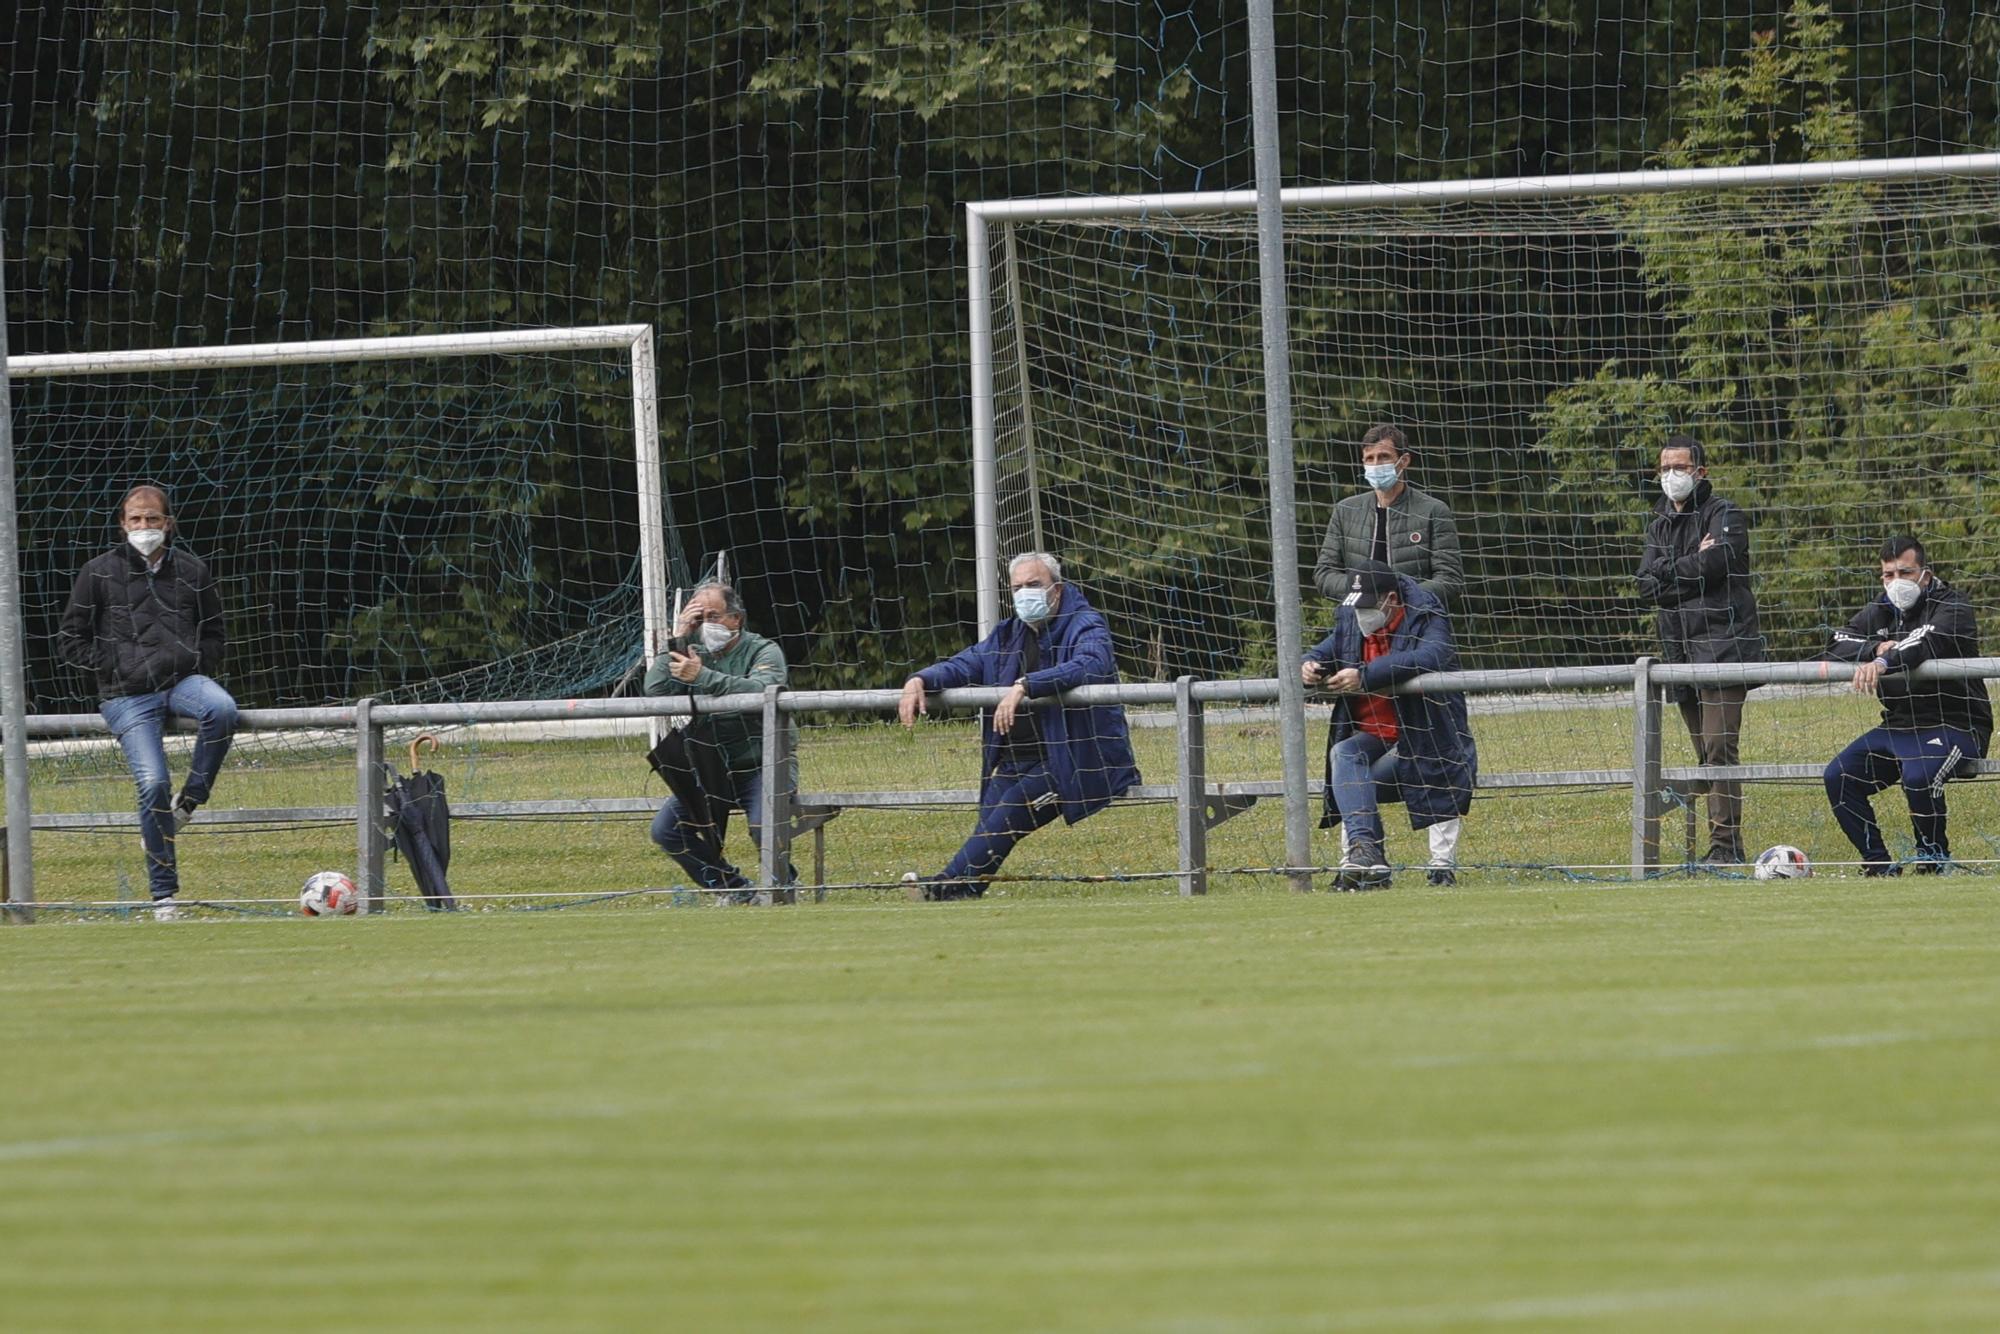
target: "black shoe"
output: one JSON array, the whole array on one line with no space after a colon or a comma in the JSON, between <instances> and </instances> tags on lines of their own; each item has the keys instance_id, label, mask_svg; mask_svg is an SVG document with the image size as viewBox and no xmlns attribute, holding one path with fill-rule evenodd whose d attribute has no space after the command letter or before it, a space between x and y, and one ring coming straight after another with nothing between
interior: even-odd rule
<instances>
[{"instance_id":1,"label":"black shoe","mask_svg":"<svg viewBox=\"0 0 2000 1334\"><path fill-rule=\"evenodd\" d=\"M1920 858L1910 865L1910 873L1914 875L1926 875L1933 876L1946 874L1951 868L1952 864L1948 857L1927 857Z\"/></svg>"},{"instance_id":2,"label":"black shoe","mask_svg":"<svg viewBox=\"0 0 2000 1334\"><path fill-rule=\"evenodd\" d=\"M1334 881L1334 889L1344 892L1364 892L1388 887L1391 880L1391 872L1380 845L1372 842L1355 840L1350 842L1349 851Z\"/></svg>"},{"instance_id":3,"label":"black shoe","mask_svg":"<svg viewBox=\"0 0 2000 1334\"><path fill-rule=\"evenodd\" d=\"M1863 864L1862 875L1869 878L1901 876L1903 870L1902 865L1892 862L1869 862Z\"/></svg>"},{"instance_id":4,"label":"black shoe","mask_svg":"<svg viewBox=\"0 0 2000 1334\"><path fill-rule=\"evenodd\" d=\"M906 894L912 901L929 902L958 901L982 897L985 887L982 883L949 881L934 877L921 877L913 872L905 874L902 881Z\"/></svg>"},{"instance_id":5,"label":"black shoe","mask_svg":"<svg viewBox=\"0 0 2000 1334\"><path fill-rule=\"evenodd\" d=\"M1451 887L1456 885L1455 868L1447 866L1432 866L1427 873L1427 881L1429 885L1436 887Z\"/></svg>"}]
</instances>

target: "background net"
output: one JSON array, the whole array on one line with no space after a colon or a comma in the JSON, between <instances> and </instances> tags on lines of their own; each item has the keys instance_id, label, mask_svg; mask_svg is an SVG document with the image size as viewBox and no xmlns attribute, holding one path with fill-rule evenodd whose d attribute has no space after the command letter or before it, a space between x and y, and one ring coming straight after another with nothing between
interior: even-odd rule
<instances>
[{"instance_id":1,"label":"background net","mask_svg":"<svg viewBox=\"0 0 2000 1334\"><path fill-rule=\"evenodd\" d=\"M621 357L476 357L167 375L28 378L15 386L24 594L32 693L45 713L95 709L97 683L57 663L54 636L79 567L124 539L112 523L119 500L135 478L156 481L174 498L180 545L212 563L230 627L225 676L244 707L334 704L369 696L396 702L558 697L606 691L639 663L643 638L630 376ZM688 579L676 543L666 578Z\"/></svg>"},{"instance_id":2,"label":"background net","mask_svg":"<svg viewBox=\"0 0 2000 1334\"><path fill-rule=\"evenodd\" d=\"M919 6L851 0L741 7L636 3L250 3L246 0L39 0L0 39L8 86L0 209L11 350L25 353L637 322L657 329L667 517L694 569L726 550L756 626L777 635L804 686L888 686L974 635L962 204L971 199L1246 187L1252 180L1242 6L1085 0ZM1383 215L1298 234L1295 333L1306 550L1333 499L1353 487L1347 433L1382 414L1416 419L1421 485L1445 493L1483 545L1463 635L1478 664L1628 656L1646 645L1645 622L1617 591L1642 507L1640 447L1674 415L1733 447L1720 475L1742 503L1821 519L1804 538L1759 545L1776 648L1792 652L1834 619L1865 567L1892 485L1938 490L1932 537L1950 574L1978 589L1986 233L1974 199L1946 214L1863 196L1822 260L1811 230L1757 229L1715 200L1693 276L1631 242L1645 218L1589 209L1491 219ZM1280 7L1277 34L1286 182L1396 181L1971 151L2000 129L2000 8L1975 3L1552 5L1527 13L1422 0ZM1052 545L1076 539L1074 572L1121 613L1121 666L1135 676L1263 671L1259 486L1238 445L1256 439L1254 290L1247 235L1157 222L1145 230L1018 238L1050 475L1034 484ZM375 624L372 657L295 686L314 700L376 689L475 694L612 687L618 573L594 567L633 548L609 526L581 540L592 568L485 647L429 645L413 625ZM385 451L481 435L452 419L454 395L478 395L527 439L586 413L584 389L479 388L421 376L393 391L413 430ZM828 783L960 787L967 747L917 741L886 758L862 743L874 726L817 719L805 739L849 754ZM145 413L295 421L346 392L298 381L288 401L237 381L157 389ZM91 456L34 531L88 550L128 459ZM623 523L624 456L610 449L564 464L564 484ZM16 438L100 412L68 391L16 385ZM629 879L658 856L621 828L621 852L556 868L572 878ZM1736 314L1775 313L1770 330L1715 330L1682 289L1716 292ZM230 611L277 636L294 586L275 582ZM310 488L271 504L274 544L319 523ZM175 487L184 514L220 514L220 492L191 471ZM145 439L129 408L107 403L107 443ZM38 708L67 707L51 667L31 660ZM1275 748L1252 736L1239 758L1245 772L1275 773ZM648 789L586 762L560 782ZM1795 387L1786 358L1815 345L1826 354ZM115 783L74 799L79 810L122 806ZM1617 736L1590 733L1578 753L1629 755ZM1115 374L1100 355L1095 337L1131 355ZM515 554L545 538L500 524ZM901 865L891 832L866 856ZM467 784L504 786L486 760Z\"/></svg>"}]
</instances>

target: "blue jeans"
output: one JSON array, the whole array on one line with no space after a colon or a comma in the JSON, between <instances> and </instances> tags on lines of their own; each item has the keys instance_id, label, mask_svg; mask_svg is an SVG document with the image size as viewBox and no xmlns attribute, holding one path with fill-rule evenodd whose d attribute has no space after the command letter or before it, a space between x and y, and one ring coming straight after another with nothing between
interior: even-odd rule
<instances>
[{"instance_id":1,"label":"blue jeans","mask_svg":"<svg viewBox=\"0 0 2000 1334\"><path fill-rule=\"evenodd\" d=\"M736 867L725 860L711 858L709 850L685 823L684 807L677 797L669 797L658 810L651 828L652 840L681 866L697 887L709 889L741 889L751 884ZM745 814L753 844L760 849L765 813L761 769L732 777L733 793L709 795L710 805L732 806ZM795 869L787 867L786 884L797 880Z\"/></svg>"},{"instance_id":2,"label":"blue jeans","mask_svg":"<svg viewBox=\"0 0 2000 1334\"><path fill-rule=\"evenodd\" d=\"M1890 861L1869 798L1899 781L1909 806L1919 858L1948 859L1944 783L1960 760L1980 754L1975 736L1946 726L1909 731L1877 727L1857 738L1827 765L1823 775L1826 791L1836 819L1866 864L1887 865Z\"/></svg>"},{"instance_id":3,"label":"blue jeans","mask_svg":"<svg viewBox=\"0 0 2000 1334\"><path fill-rule=\"evenodd\" d=\"M996 873L1019 841L1060 817L1061 807L1054 780L1043 761L1024 764L1004 761L996 767L988 787L990 799L982 803L974 833L949 862L939 879L944 882L977 882Z\"/></svg>"},{"instance_id":4,"label":"blue jeans","mask_svg":"<svg viewBox=\"0 0 2000 1334\"><path fill-rule=\"evenodd\" d=\"M1378 808L1381 803L1400 800L1399 759L1391 743L1358 730L1332 748L1332 782L1334 808L1339 812L1351 845L1360 840L1379 845L1384 841L1384 831Z\"/></svg>"},{"instance_id":5,"label":"blue jeans","mask_svg":"<svg viewBox=\"0 0 2000 1334\"><path fill-rule=\"evenodd\" d=\"M101 703L100 713L120 744L137 789L140 831L147 858L149 892L154 901L174 896L179 889L172 814L173 792L162 736L168 715L195 720L198 737L182 795L183 802L194 807L205 802L232 743L238 708L230 695L208 676L187 676L168 691L112 698Z\"/></svg>"}]
</instances>

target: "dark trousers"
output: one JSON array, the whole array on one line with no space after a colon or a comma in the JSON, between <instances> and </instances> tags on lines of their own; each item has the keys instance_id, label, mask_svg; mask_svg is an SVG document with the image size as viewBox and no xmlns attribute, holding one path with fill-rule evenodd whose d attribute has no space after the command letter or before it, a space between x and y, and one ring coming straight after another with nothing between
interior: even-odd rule
<instances>
[{"instance_id":1,"label":"dark trousers","mask_svg":"<svg viewBox=\"0 0 2000 1334\"><path fill-rule=\"evenodd\" d=\"M652 840L682 867L698 887L708 889L743 889L751 883L744 875L688 827L680 798L668 797L655 816L651 832ZM762 772L754 769L746 774L732 776L733 791L725 794L709 793L710 803L720 812L730 806L744 812L753 846L761 849L765 818ZM797 873L788 863L786 884L796 883Z\"/></svg>"},{"instance_id":2,"label":"dark trousers","mask_svg":"<svg viewBox=\"0 0 2000 1334\"><path fill-rule=\"evenodd\" d=\"M1678 705L1693 745L1699 765L1734 765L1739 763L1739 737L1746 687L1737 686L1703 688L1679 699ZM1721 780L1700 785L1697 790L1706 792L1710 846L1704 860L1715 863L1739 863L1746 860L1742 831L1742 792L1740 781Z\"/></svg>"},{"instance_id":3,"label":"dark trousers","mask_svg":"<svg viewBox=\"0 0 2000 1334\"><path fill-rule=\"evenodd\" d=\"M981 804L976 829L938 878L948 882L976 883L980 878L995 875L1015 846L1023 839L1058 818L1062 812L1054 781L1044 763L1003 760L995 769L988 792L991 798Z\"/></svg>"},{"instance_id":4,"label":"dark trousers","mask_svg":"<svg viewBox=\"0 0 2000 1334\"><path fill-rule=\"evenodd\" d=\"M1946 822L1945 782L1962 759L1978 757L1978 740L1969 732L1942 727L1910 731L1878 727L1860 736L1830 762L1823 774L1828 799L1838 822L1867 865L1886 865L1891 862L1869 799L1875 794L1900 781L1909 807L1919 857L1941 860L1949 857Z\"/></svg>"}]
</instances>

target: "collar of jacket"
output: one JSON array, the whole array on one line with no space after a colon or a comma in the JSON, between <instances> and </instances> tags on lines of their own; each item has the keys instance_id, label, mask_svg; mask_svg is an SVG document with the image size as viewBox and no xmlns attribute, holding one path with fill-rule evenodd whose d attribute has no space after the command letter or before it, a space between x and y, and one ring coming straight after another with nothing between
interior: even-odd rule
<instances>
[{"instance_id":1,"label":"collar of jacket","mask_svg":"<svg viewBox=\"0 0 2000 1334\"><path fill-rule=\"evenodd\" d=\"M128 567L137 572L146 572L149 568L149 562L129 542L121 539L117 549L124 554ZM159 554L159 570L165 570L173 555L174 544L171 538L161 548Z\"/></svg>"},{"instance_id":2,"label":"collar of jacket","mask_svg":"<svg viewBox=\"0 0 2000 1334\"><path fill-rule=\"evenodd\" d=\"M1710 479L1700 478L1697 483L1684 508L1676 509L1673 501L1661 493L1656 502L1656 512L1664 517L1672 518L1695 514L1713 495L1714 489Z\"/></svg>"}]
</instances>

